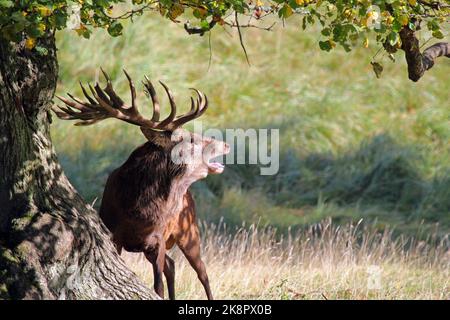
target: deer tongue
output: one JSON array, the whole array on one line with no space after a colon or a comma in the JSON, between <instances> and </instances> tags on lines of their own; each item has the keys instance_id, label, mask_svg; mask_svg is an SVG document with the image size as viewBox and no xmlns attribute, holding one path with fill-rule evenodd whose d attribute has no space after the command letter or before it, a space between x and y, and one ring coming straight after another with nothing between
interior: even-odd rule
<instances>
[{"instance_id":1,"label":"deer tongue","mask_svg":"<svg viewBox=\"0 0 450 320\"><path fill-rule=\"evenodd\" d=\"M218 162L210 162L209 164L208 162L209 173L212 174L219 174L223 172L225 166L222 163Z\"/></svg>"}]
</instances>

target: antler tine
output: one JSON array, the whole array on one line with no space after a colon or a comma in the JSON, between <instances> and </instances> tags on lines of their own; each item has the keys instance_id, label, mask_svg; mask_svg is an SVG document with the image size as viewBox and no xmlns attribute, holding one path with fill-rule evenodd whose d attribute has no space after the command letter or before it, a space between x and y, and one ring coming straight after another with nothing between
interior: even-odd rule
<instances>
[{"instance_id":1,"label":"antler tine","mask_svg":"<svg viewBox=\"0 0 450 320\"><path fill-rule=\"evenodd\" d=\"M67 92L66 94L73 100L78 103L82 105L85 105L85 103L84 103L80 100L75 97L71 94ZM57 96L57 99L58 97L61 101L60 97Z\"/></svg>"},{"instance_id":2,"label":"antler tine","mask_svg":"<svg viewBox=\"0 0 450 320\"><path fill-rule=\"evenodd\" d=\"M97 104L97 103L88 93L83 85L81 81L79 83L81 88L84 95L88 100L91 106L95 107Z\"/></svg>"},{"instance_id":3,"label":"antler tine","mask_svg":"<svg viewBox=\"0 0 450 320\"><path fill-rule=\"evenodd\" d=\"M68 92L68 96L73 100L70 100L60 96L55 96L60 100L67 106L65 107L57 106L59 110L54 107L52 107L53 110L60 119L69 120L76 120L74 119L87 120L97 118L101 113L98 108L91 104L85 103L79 100L69 93ZM80 112L76 112L74 109L78 110Z\"/></svg>"},{"instance_id":4,"label":"antler tine","mask_svg":"<svg viewBox=\"0 0 450 320\"><path fill-rule=\"evenodd\" d=\"M81 112L77 112L73 111L70 107L64 108L66 107L56 106L62 111L59 111L55 108L53 108L54 112L57 114L58 118L65 120L76 120L74 119L86 120L91 119L93 114L95 114L95 111Z\"/></svg>"},{"instance_id":5,"label":"antler tine","mask_svg":"<svg viewBox=\"0 0 450 320\"><path fill-rule=\"evenodd\" d=\"M87 91L84 86L80 83L81 88L86 98L89 102L83 102L74 97L70 94L68 94L71 100L62 97L58 97L67 107L59 107L60 111L53 108L59 118L67 120L72 120L77 119L82 121L76 123L76 125L89 125L110 117L114 117L121 120L137 125L152 128L156 125L153 122L141 116L138 111L135 104L136 92L131 77L124 71L130 85L132 100L132 107L126 107L122 99L115 93L109 76L102 68L101 70L108 84L103 90L97 82L94 87L90 84L88 84L90 95Z\"/></svg>"},{"instance_id":6,"label":"antler tine","mask_svg":"<svg viewBox=\"0 0 450 320\"><path fill-rule=\"evenodd\" d=\"M88 102L81 101L68 92L69 99L63 97L57 96L66 106L51 107L58 117L65 120L81 120L74 125L90 125L110 117L116 118L149 130L155 130L172 131L189 121L199 117L206 109L208 105L207 97L200 91L193 89L198 95L197 99L191 98L191 107L188 112L180 116L176 117L176 104L173 96L169 88L164 83L160 81L169 99L171 110L170 114L163 120L159 122L160 114L160 104L154 87L150 80L146 77L143 83L149 94L152 100L153 106L153 114L151 119L147 119L140 114L136 104L136 90L133 81L125 69L123 71L128 80L131 93L132 104L128 108L123 101L114 91L111 80L108 74L101 68L103 74L107 83L103 90L97 82L94 87L88 83L89 92L80 82L81 89Z\"/></svg>"},{"instance_id":7,"label":"antler tine","mask_svg":"<svg viewBox=\"0 0 450 320\"><path fill-rule=\"evenodd\" d=\"M108 101L103 100L103 97L97 94L97 90L94 90L89 83L89 87L96 100L97 100L100 107L104 109L108 115L108 117L114 117L132 124L148 127L154 127L154 123L149 120L144 118L139 112L135 104L136 92L133 82L130 76L129 76L124 69L125 76L126 75L129 82L131 93L132 103L131 107L125 108L123 107L115 108L108 103Z\"/></svg>"},{"instance_id":8,"label":"antler tine","mask_svg":"<svg viewBox=\"0 0 450 320\"><path fill-rule=\"evenodd\" d=\"M199 111L199 105L198 100L196 103L193 97L190 98L191 102L191 107L190 111L176 118L176 119L174 122L174 126L177 127L178 127L196 118Z\"/></svg>"},{"instance_id":9,"label":"antler tine","mask_svg":"<svg viewBox=\"0 0 450 320\"><path fill-rule=\"evenodd\" d=\"M156 122L159 121L160 113L160 105L155 89L153 85L147 76L145 76L145 78L146 82L143 81L144 86L146 87L147 91L151 98L153 106L153 113L152 118L151 120Z\"/></svg>"},{"instance_id":10,"label":"antler tine","mask_svg":"<svg viewBox=\"0 0 450 320\"><path fill-rule=\"evenodd\" d=\"M112 101L109 98L97 82L96 82L94 87L95 91L100 98L110 106L113 107Z\"/></svg>"},{"instance_id":11,"label":"antler tine","mask_svg":"<svg viewBox=\"0 0 450 320\"><path fill-rule=\"evenodd\" d=\"M128 80L131 94L131 111L137 114L139 114L138 110L137 109L135 101L136 99L136 90L133 82L131 78L125 69L123 69L123 71Z\"/></svg>"},{"instance_id":12,"label":"antler tine","mask_svg":"<svg viewBox=\"0 0 450 320\"><path fill-rule=\"evenodd\" d=\"M108 95L113 103L113 107L118 108L124 106L124 102L123 101L115 92L113 88L111 80L109 76L103 69L104 68L100 68L107 82L107 84L104 90Z\"/></svg>"},{"instance_id":13,"label":"antler tine","mask_svg":"<svg viewBox=\"0 0 450 320\"><path fill-rule=\"evenodd\" d=\"M205 100L203 108L199 111L199 115L197 116L201 116L207 109L209 105L209 103L208 99L206 95L204 95Z\"/></svg>"},{"instance_id":14,"label":"antler tine","mask_svg":"<svg viewBox=\"0 0 450 320\"><path fill-rule=\"evenodd\" d=\"M198 97L196 101L196 108L194 113L189 112L189 113L183 116L176 120L177 121L177 125L180 126L187 122L195 119L201 116L206 110L208 106L208 100L206 96L200 91L194 88L190 89L193 90L197 93ZM194 100L192 97L191 99L192 103Z\"/></svg>"},{"instance_id":15,"label":"antler tine","mask_svg":"<svg viewBox=\"0 0 450 320\"><path fill-rule=\"evenodd\" d=\"M198 111L198 104L196 104L193 98L194 97L190 97L191 102L191 106L189 111L186 113L182 115L178 116L177 117L176 119L184 118L184 117L189 115L194 114Z\"/></svg>"},{"instance_id":16,"label":"antler tine","mask_svg":"<svg viewBox=\"0 0 450 320\"><path fill-rule=\"evenodd\" d=\"M197 93L198 97L197 100L198 108L194 118L198 118L199 117L205 112L208 107L208 99L206 95L205 95L200 91L194 88L190 88L193 90Z\"/></svg>"},{"instance_id":17,"label":"antler tine","mask_svg":"<svg viewBox=\"0 0 450 320\"><path fill-rule=\"evenodd\" d=\"M173 124L173 120L175 119L176 113L176 105L172 94L169 88L161 81L159 81L160 83L164 88L168 96L171 108L171 111L168 117L159 123L156 127L158 129L162 129L162 130L166 129L170 131L176 129Z\"/></svg>"},{"instance_id":18,"label":"antler tine","mask_svg":"<svg viewBox=\"0 0 450 320\"><path fill-rule=\"evenodd\" d=\"M205 95L200 91L194 88L193 87L194 92L195 90L199 97L199 105L200 105L197 117L201 116L206 110L208 107L208 100L206 95Z\"/></svg>"},{"instance_id":19,"label":"antler tine","mask_svg":"<svg viewBox=\"0 0 450 320\"><path fill-rule=\"evenodd\" d=\"M208 97L201 92L201 91L194 88L191 89L197 93L198 97L197 102L199 106L198 109L196 116L196 118L200 117L206 110L208 107Z\"/></svg>"},{"instance_id":20,"label":"antler tine","mask_svg":"<svg viewBox=\"0 0 450 320\"><path fill-rule=\"evenodd\" d=\"M92 109L88 106L79 101L69 94L68 94L71 99L75 101L72 101L60 96L56 96L56 98L57 98L63 102L65 104L80 111L92 111L96 109Z\"/></svg>"},{"instance_id":21,"label":"antler tine","mask_svg":"<svg viewBox=\"0 0 450 320\"><path fill-rule=\"evenodd\" d=\"M94 124L98 122L107 118L106 116L104 116L97 118L88 120L80 121L75 123L74 125L77 126L86 126Z\"/></svg>"},{"instance_id":22,"label":"antler tine","mask_svg":"<svg viewBox=\"0 0 450 320\"><path fill-rule=\"evenodd\" d=\"M96 91L91 85L92 84L88 84L89 87L91 91L98 103L97 104L99 107L103 109L103 112L105 112L111 116L119 118L121 114L121 112L117 109L114 108L99 96Z\"/></svg>"},{"instance_id":23,"label":"antler tine","mask_svg":"<svg viewBox=\"0 0 450 320\"><path fill-rule=\"evenodd\" d=\"M58 106L52 106L52 110L54 111L58 118L59 118L63 120L71 120L76 119L73 115L69 115L71 114L65 111L62 107ZM58 107L59 109L59 110L57 109ZM60 110L62 111L59 111Z\"/></svg>"}]
</instances>

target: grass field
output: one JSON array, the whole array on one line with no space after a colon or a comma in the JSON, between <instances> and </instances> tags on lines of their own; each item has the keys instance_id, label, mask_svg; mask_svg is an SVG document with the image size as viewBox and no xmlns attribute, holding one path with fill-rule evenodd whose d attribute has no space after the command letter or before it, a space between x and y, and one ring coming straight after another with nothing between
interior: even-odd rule
<instances>
[{"instance_id":1,"label":"grass field","mask_svg":"<svg viewBox=\"0 0 450 320\"><path fill-rule=\"evenodd\" d=\"M328 219L301 232L293 233L280 239L276 235L275 230L268 228L259 228L254 225L228 229L223 223L203 225L203 257L211 283L211 289L216 299L450 299L450 282L448 241L436 241L436 236L430 235L431 244L403 237L393 241L391 231L386 230L382 233L376 233L372 227L363 227L357 224L335 225ZM194 272L177 248L170 253L176 263L176 293L178 299L205 299L206 295ZM134 271L151 286L153 282L153 275L151 265L142 254L123 253L125 260Z\"/></svg>"},{"instance_id":2,"label":"grass field","mask_svg":"<svg viewBox=\"0 0 450 320\"><path fill-rule=\"evenodd\" d=\"M203 127L228 128L278 128L280 132L280 172L273 176L259 176L257 165L229 165L222 176L214 176L193 185L199 216L209 226L222 220L232 229L243 222L275 227L286 236L289 228L294 232L307 232L309 226L331 217L335 227L360 220L379 230L390 228L393 239L403 235L425 238L432 232L444 238L450 229L450 61L442 60L417 83L408 81L403 56L399 53L395 64L384 58L385 70L381 79L376 79L368 63L378 48L371 47L346 53L341 50L326 54L318 49L318 34L301 31L300 23L294 19L270 32L247 29L244 34L251 65L247 66L235 32L228 33L219 28L209 37L188 36L180 25L171 24L154 15L142 17L128 24L122 37L112 39L100 30L88 41L80 40L75 33L63 32L58 35L60 70L59 94L70 92L81 97L78 81L93 81L98 75L100 65L109 72L118 91L128 97L128 88L121 69L126 68L138 84L138 103L144 113L149 111L150 102L143 93L140 81L144 75L165 81L175 93L179 106L188 105L189 87L196 87L204 91L210 99L210 108L203 118ZM206 227L205 254L216 297L320 298L324 295L331 298L448 298L448 254L441 253L439 263L425 253L422 262L398 249L374 257L368 250L350 254L343 262L338 259L345 253L345 237L312 255L306 253L317 249L318 242L285 246L277 252L271 240L263 240L249 249L234 236ZM138 129L112 120L90 127L75 127L55 119L52 134L58 155L69 178L90 203L101 196L108 173L125 161L131 150L144 141ZM203 297L203 293L188 265L183 262L177 277L179 296L188 298ZM365 288L366 267L373 264L383 266L385 281L398 287L369 293ZM148 267L131 257L134 267L142 266L141 274L148 278ZM292 249L292 259L284 264L280 257ZM238 282L254 268L260 270L259 274ZM276 261L276 271L272 271L271 261ZM228 239L222 247L220 237Z\"/></svg>"}]
</instances>

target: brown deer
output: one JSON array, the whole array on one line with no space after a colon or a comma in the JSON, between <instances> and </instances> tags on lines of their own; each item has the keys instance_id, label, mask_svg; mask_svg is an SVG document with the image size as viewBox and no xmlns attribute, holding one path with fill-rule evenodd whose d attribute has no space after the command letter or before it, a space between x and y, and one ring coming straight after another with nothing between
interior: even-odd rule
<instances>
[{"instance_id":1,"label":"brown deer","mask_svg":"<svg viewBox=\"0 0 450 320\"><path fill-rule=\"evenodd\" d=\"M119 253L124 249L130 252L142 252L152 265L154 274L154 289L159 296L164 298L164 288L162 274L166 277L170 300L175 298L174 282L175 268L174 262L165 252L177 244L197 274L206 292L208 299L212 299L208 277L200 255L200 242L199 231L196 221L194 201L188 189L192 183L211 174L221 174L225 166L212 160L229 152L229 146L224 142L199 135L179 128L185 123L201 116L208 108L208 100L200 91L193 89L199 95L195 101L192 97L190 111L180 116L176 116L176 105L169 89L164 83L160 82L168 95L171 111L168 117L160 121L160 105L153 85L147 78L143 83L153 103L153 114L151 119L146 118L139 113L136 104L136 91L132 80L125 70L131 93L131 106L126 106L121 98L115 93L109 76L102 70L107 82L104 90L97 84L93 87L89 85L92 97L82 85L80 86L88 102L82 101L68 94L71 99L57 97L67 105L54 110L60 119L71 120L81 120L74 125L89 125L108 118L115 118L139 126L148 141L134 150L126 162L110 174L106 184L99 213L101 218L112 234L112 239Z\"/></svg>"}]
</instances>

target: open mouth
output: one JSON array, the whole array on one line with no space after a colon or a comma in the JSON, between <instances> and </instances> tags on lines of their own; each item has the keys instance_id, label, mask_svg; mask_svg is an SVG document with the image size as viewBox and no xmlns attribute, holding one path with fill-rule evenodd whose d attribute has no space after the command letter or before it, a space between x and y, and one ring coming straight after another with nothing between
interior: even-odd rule
<instances>
[{"instance_id":1,"label":"open mouth","mask_svg":"<svg viewBox=\"0 0 450 320\"><path fill-rule=\"evenodd\" d=\"M208 163L208 173L211 174L221 174L224 170L225 166L222 163L213 161Z\"/></svg>"},{"instance_id":2,"label":"open mouth","mask_svg":"<svg viewBox=\"0 0 450 320\"><path fill-rule=\"evenodd\" d=\"M216 160L214 160L214 158L216 159L221 156L228 154L230 152L230 148L228 144L224 144L223 150L218 154L216 152L216 155L208 161L208 174L220 174L224 171L225 165L220 162Z\"/></svg>"}]
</instances>

